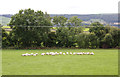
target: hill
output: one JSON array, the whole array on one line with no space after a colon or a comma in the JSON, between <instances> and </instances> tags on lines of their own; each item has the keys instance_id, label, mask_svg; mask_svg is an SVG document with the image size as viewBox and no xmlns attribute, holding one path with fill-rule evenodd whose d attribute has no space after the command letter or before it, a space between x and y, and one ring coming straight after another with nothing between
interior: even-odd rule
<instances>
[{"instance_id":1,"label":"hill","mask_svg":"<svg viewBox=\"0 0 120 77\"><path fill-rule=\"evenodd\" d=\"M10 22L10 18L4 16L0 16L0 24L2 25L6 25Z\"/></svg>"},{"instance_id":2,"label":"hill","mask_svg":"<svg viewBox=\"0 0 120 77\"><path fill-rule=\"evenodd\" d=\"M64 16L69 19L70 17L75 16L79 16L77 17L84 21L83 24L88 25L93 22L98 21L104 24L108 24L113 26L117 26L118 25L114 24L118 22L118 14L117 13L115 14L50 14L51 17L58 16ZM0 18L0 25L2 22L2 25L7 25L9 23L10 19L10 17L13 15L9 14L3 14L5 15L0 15L1 20Z\"/></svg>"},{"instance_id":3,"label":"hill","mask_svg":"<svg viewBox=\"0 0 120 77\"><path fill-rule=\"evenodd\" d=\"M75 16L79 16L77 17L84 21L88 22L92 21L91 22L95 21L95 20L99 21L98 20L102 21L106 24L110 24L111 25L116 26L114 23L118 22L118 14L82 14L84 15L80 14L50 14L51 17L58 16L64 16L69 19L70 17ZM93 21L90 20L92 19Z\"/></svg>"}]
</instances>

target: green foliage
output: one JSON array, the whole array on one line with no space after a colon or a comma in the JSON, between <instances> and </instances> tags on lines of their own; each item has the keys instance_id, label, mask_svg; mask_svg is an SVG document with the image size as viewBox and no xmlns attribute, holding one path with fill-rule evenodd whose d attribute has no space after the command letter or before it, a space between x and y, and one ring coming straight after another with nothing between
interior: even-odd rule
<instances>
[{"instance_id":1,"label":"green foliage","mask_svg":"<svg viewBox=\"0 0 120 77\"><path fill-rule=\"evenodd\" d=\"M119 41L120 35L120 29L116 27L108 26L110 25L105 26L98 22L95 22L90 25L92 27L88 28L85 28L81 27L81 22L83 21L76 16L71 17L69 20L63 16L58 16L53 17L53 21L50 19L52 19L49 14L45 13L47 12L43 13L42 11L35 11L31 9L26 9L24 10L20 10L19 13L16 14L12 16L9 24L12 30L7 34L5 30L2 30L3 38L2 37L3 43L2 41L3 47L13 47L17 48L36 47L70 47L89 48L111 48L120 47L120 39ZM49 27L53 25L55 25L58 27ZM5 29L7 27L1 27ZM84 31L88 31L89 29L89 33ZM52 21L53 23L50 22Z\"/></svg>"},{"instance_id":2,"label":"green foliage","mask_svg":"<svg viewBox=\"0 0 120 77\"><path fill-rule=\"evenodd\" d=\"M75 44L77 40L78 39L76 39L78 34L82 33L83 31L82 27L58 27L56 32L57 40L57 46L60 47L75 47L76 45Z\"/></svg>"},{"instance_id":3,"label":"green foliage","mask_svg":"<svg viewBox=\"0 0 120 77\"><path fill-rule=\"evenodd\" d=\"M75 16L71 17L68 21L68 26L80 26L82 21L82 20L77 17L78 16Z\"/></svg>"},{"instance_id":4,"label":"green foliage","mask_svg":"<svg viewBox=\"0 0 120 77\"><path fill-rule=\"evenodd\" d=\"M63 16L57 16L59 17L55 16L54 15L53 20L54 25L61 26L65 26L67 21L67 20L68 19Z\"/></svg>"},{"instance_id":5,"label":"green foliage","mask_svg":"<svg viewBox=\"0 0 120 77\"><path fill-rule=\"evenodd\" d=\"M79 34L77 39L77 43L80 48L88 48L89 46L89 34L84 33L80 33L82 34Z\"/></svg>"},{"instance_id":6,"label":"green foliage","mask_svg":"<svg viewBox=\"0 0 120 77\"><path fill-rule=\"evenodd\" d=\"M4 29L2 29L2 48L5 48L9 46L9 41L8 38L9 40L8 35Z\"/></svg>"},{"instance_id":7,"label":"green foliage","mask_svg":"<svg viewBox=\"0 0 120 77\"><path fill-rule=\"evenodd\" d=\"M106 26L105 29L107 35L106 36L106 37L109 36L108 40L110 40L111 37L111 41L108 42L112 44L110 45L111 44L107 45L111 47L115 47L119 46L120 40L119 41L120 35L120 29L116 27L112 26L114 27L108 26Z\"/></svg>"},{"instance_id":8,"label":"green foliage","mask_svg":"<svg viewBox=\"0 0 120 77\"><path fill-rule=\"evenodd\" d=\"M106 34L102 41L103 41L106 46L107 44L107 47L112 47L114 41L111 34L107 33L109 34Z\"/></svg>"},{"instance_id":9,"label":"green foliage","mask_svg":"<svg viewBox=\"0 0 120 77\"><path fill-rule=\"evenodd\" d=\"M51 23L50 17L46 12L45 14L41 11L34 12L36 11L30 9L26 9L24 10L20 10L19 13L18 13L11 17L11 21L10 21L9 25L11 25L12 29L11 34L10 34L13 41L15 41L14 44L17 48L22 47L27 47L40 46L42 41L43 43L44 41L44 45L46 41L48 36L48 31L49 33L50 29L49 27L44 28L46 27L41 27L44 26L49 26L53 25Z\"/></svg>"},{"instance_id":10,"label":"green foliage","mask_svg":"<svg viewBox=\"0 0 120 77\"><path fill-rule=\"evenodd\" d=\"M119 40L120 32L119 34L120 29L116 27L112 27L108 25L104 27L103 25L98 22L93 23L90 25L93 26L89 29L90 33L96 33L94 34L98 37L99 43L99 47L102 48L100 47L105 48L117 47L120 41Z\"/></svg>"},{"instance_id":11,"label":"green foliage","mask_svg":"<svg viewBox=\"0 0 120 77\"><path fill-rule=\"evenodd\" d=\"M99 48L99 41L100 43L99 38L94 34L96 33L90 33L89 36L89 48Z\"/></svg>"},{"instance_id":12,"label":"green foliage","mask_svg":"<svg viewBox=\"0 0 120 77\"><path fill-rule=\"evenodd\" d=\"M47 38L48 40L46 40L46 42L44 43L44 45L45 47L56 47L56 39L57 39L55 32L50 32L50 33L48 33L48 37ZM45 38L46 39L46 38ZM46 44L45 43L46 43Z\"/></svg>"}]
</instances>

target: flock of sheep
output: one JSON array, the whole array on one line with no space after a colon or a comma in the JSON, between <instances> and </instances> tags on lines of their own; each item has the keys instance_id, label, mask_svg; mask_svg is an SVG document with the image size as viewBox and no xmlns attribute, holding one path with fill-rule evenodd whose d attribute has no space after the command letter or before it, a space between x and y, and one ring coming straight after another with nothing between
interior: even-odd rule
<instances>
[{"instance_id":1,"label":"flock of sheep","mask_svg":"<svg viewBox=\"0 0 120 77\"><path fill-rule=\"evenodd\" d=\"M47 52L45 53L41 53L42 56L47 55L53 55L51 56L60 55L94 55L94 53L92 52L72 52L74 53L70 52L63 52L65 53L61 52L57 53L59 52ZM22 54L22 56L37 56L39 54L37 53L33 54L33 53L28 54L27 52L26 54Z\"/></svg>"}]
</instances>

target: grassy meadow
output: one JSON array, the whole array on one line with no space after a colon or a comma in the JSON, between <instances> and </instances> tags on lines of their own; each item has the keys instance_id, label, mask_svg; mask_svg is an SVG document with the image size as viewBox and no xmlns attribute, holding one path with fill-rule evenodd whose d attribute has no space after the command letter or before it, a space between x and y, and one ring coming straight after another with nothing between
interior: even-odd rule
<instances>
[{"instance_id":1,"label":"grassy meadow","mask_svg":"<svg viewBox=\"0 0 120 77\"><path fill-rule=\"evenodd\" d=\"M116 49L47 49L42 49L40 50L2 50L2 74L5 75L117 75L118 73L118 50ZM96 54L92 55L54 55L56 56L47 55L41 56L40 54L44 52L62 52L60 51L65 52L92 52L92 51ZM20 55L24 53L37 53L40 55L36 56L22 56Z\"/></svg>"}]
</instances>

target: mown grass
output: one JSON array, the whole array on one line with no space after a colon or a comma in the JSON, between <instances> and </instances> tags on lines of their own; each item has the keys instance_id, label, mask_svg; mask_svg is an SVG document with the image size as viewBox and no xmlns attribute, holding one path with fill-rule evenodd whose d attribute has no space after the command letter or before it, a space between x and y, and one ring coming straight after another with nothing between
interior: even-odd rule
<instances>
[{"instance_id":1,"label":"mown grass","mask_svg":"<svg viewBox=\"0 0 120 77\"><path fill-rule=\"evenodd\" d=\"M89 28L85 28L84 31L89 31Z\"/></svg>"},{"instance_id":2,"label":"mown grass","mask_svg":"<svg viewBox=\"0 0 120 77\"><path fill-rule=\"evenodd\" d=\"M10 28L10 26L2 26L3 29L8 28Z\"/></svg>"},{"instance_id":3,"label":"mown grass","mask_svg":"<svg viewBox=\"0 0 120 77\"><path fill-rule=\"evenodd\" d=\"M117 75L118 73L118 50L116 49L48 49L50 50L44 49L40 49L42 50L2 50L2 69L3 75ZM64 52L68 51L69 52L92 52L92 51L96 54L94 55L63 55L51 56L49 55L41 56L40 53L45 52L52 52L50 51L55 52L60 52L60 51ZM21 56L21 54L26 53L36 53L36 52L40 54L37 56Z\"/></svg>"}]
</instances>

